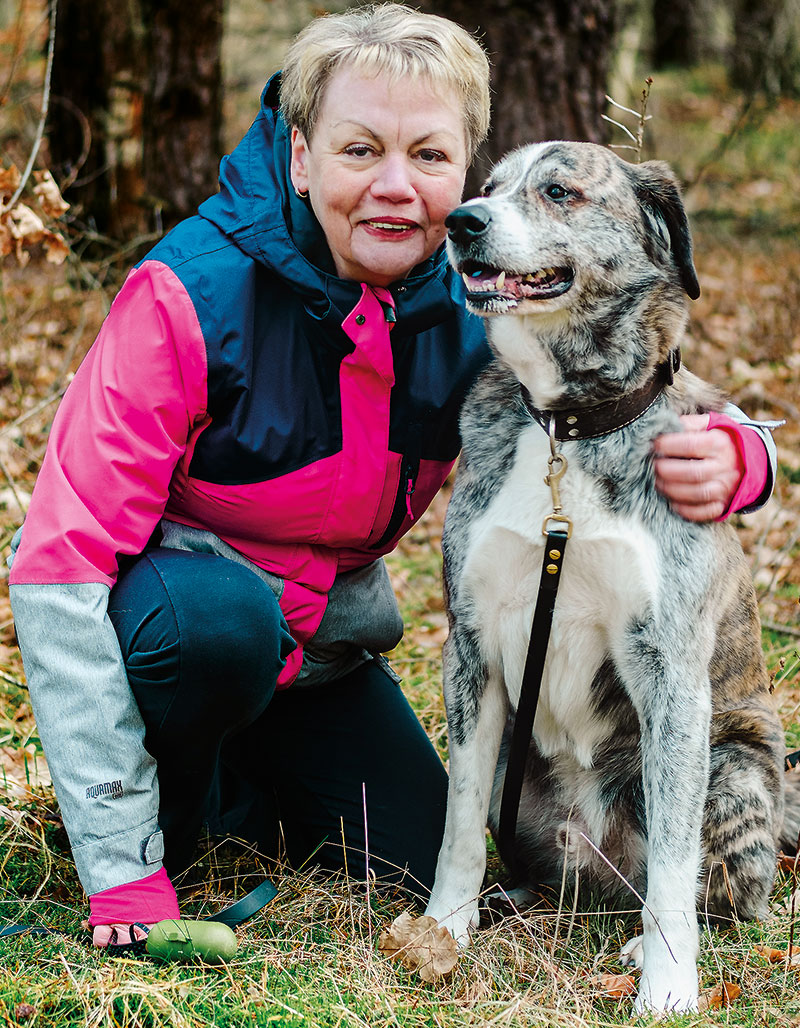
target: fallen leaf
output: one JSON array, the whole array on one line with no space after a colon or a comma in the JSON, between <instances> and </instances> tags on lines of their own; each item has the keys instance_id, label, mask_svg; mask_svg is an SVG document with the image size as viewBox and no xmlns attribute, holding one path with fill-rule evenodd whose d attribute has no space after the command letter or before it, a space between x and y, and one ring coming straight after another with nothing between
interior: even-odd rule
<instances>
[{"instance_id":1,"label":"fallen leaf","mask_svg":"<svg viewBox=\"0 0 800 1028\"><path fill-rule=\"evenodd\" d=\"M628 974L601 974L595 980L598 986L598 991L604 996L612 998L622 998L635 995L637 990L636 984L632 976Z\"/></svg>"},{"instance_id":2,"label":"fallen leaf","mask_svg":"<svg viewBox=\"0 0 800 1028\"><path fill-rule=\"evenodd\" d=\"M431 982L450 973L456 965L458 958L458 946L447 929L430 916L415 917L406 911L393 921L390 927L379 936L378 950L391 959L399 961L406 967L417 972L424 981Z\"/></svg>"},{"instance_id":3,"label":"fallen leaf","mask_svg":"<svg viewBox=\"0 0 800 1028\"><path fill-rule=\"evenodd\" d=\"M70 206L62 197L58 186L49 171L34 171L33 175L37 183L33 190L43 211L47 216L56 218L67 211Z\"/></svg>"},{"instance_id":4,"label":"fallen leaf","mask_svg":"<svg viewBox=\"0 0 800 1028\"><path fill-rule=\"evenodd\" d=\"M11 198L20 183L21 177L19 172L15 165L11 164L9 168L0 168L0 198L5 203Z\"/></svg>"},{"instance_id":5,"label":"fallen leaf","mask_svg":"<svg viewBox=\"0 0 800 1028\"><path fill-rule=\"evenodd\" d=\"M19 1003L15 1009L15 1018L17 1022L22 1023L31 1018L36 1012L36 1008L30 1004L26 1003Z\"/></svg>"},{"instance_id":6,"label":"fallen leaf","mask_svg":"<svg viewBox=\"0 0 800 1028\"><path fill-rule=\"evenodd\" d=\"M763 946L755 946L754 950L766 959L769 963L779 963L786 962L789 955L789 951ZM794 964L800 963L800 946L792 946L789 963Z\"/></svg>"},{"instance_id":7,"label":"fallen leaf","mask_svg":"<svg viewBox=\"0 0 800 1028\"><path fill-rule=\"evenodd\" d=\"M741 988L733 982L723 981L712 989L707 990L700 994L698 1001L698 1011L703 1011L726 1008L741 995Z\"/></svg>"},{"instance_id":8,"label":"fallen leaf","mask_svg":"<svg viewBox=\"0 0 800 1028\"><path fill-rule=\"evenodd\" d=\"M59 265L64 261L69 253L69 247L61 234L45 230L43 241L47 262Z\"/></svg>"},{"instance_id":9,"label":"fallen leaf","mask_svg":"<svg viewBox=\"0 0 800 1028\"><path fill-rule=\"evenodd\" d=\"M781 852L778 856L778 865L779 869L788 874L793 874L798 868L798 856L788 855Z\"/></svg>"},{"instance_id":10,"label":"fallen leaf","mask_svg":"<svg viewBox=\"0 0 800 1028\"><path fill-rule=\"evenodd\" d=\"M24 204L19 203L9 212L9 226L12 236L16 239L28 244L40 241L44 231L44 224L42 220L31 208Z\"/></svg>"}]
</instances>

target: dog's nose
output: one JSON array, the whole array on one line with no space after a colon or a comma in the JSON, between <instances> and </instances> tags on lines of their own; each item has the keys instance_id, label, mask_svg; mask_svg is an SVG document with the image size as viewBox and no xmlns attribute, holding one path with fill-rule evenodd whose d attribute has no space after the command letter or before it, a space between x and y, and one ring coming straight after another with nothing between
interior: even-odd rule
<instances>
[{"instance_id":1,"label":"dog's nose","mask_svg":"<svg viewBox=\"0 0 800 1028\"><path fill-rule=\"evenodd\" d=\"M487 206L482 204L466 204L457 208L446 217L445 224L452 240L457 243L466 244L473 241L485 232L491 221L491 214Z\"/></svg>"}]
</instances>

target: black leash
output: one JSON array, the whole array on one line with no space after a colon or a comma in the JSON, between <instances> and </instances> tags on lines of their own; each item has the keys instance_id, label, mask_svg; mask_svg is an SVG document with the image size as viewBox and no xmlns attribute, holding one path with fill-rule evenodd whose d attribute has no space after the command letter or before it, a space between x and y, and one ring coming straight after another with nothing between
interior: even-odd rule
<instances>
[{"instance_id":1,"label":"black leash","mask_svg":"<svg viewBox=\"0 0 800 1028\"><path fill-rule=\"evenodd\" d=\"M558 589L566 546L572 530L571 520L562 513L558 482L567 470L567 459L556 451L556 418L551 416L549 424L551 455L548 461L548 474L543 481L552 489L553 512L544 519L542 530L545 540L544 556L530 638L506 766L498 829L498 845L502 858L516 875L515 841L518 812L526 763L530 747ZM549 527L551 522L562 527Z\"/></svg>"},{"instance_id":2,"label":"black leash","mask_svg":"<svg viewBox=\"0 0 800 1028\"><path fill-rule=\"evenodd\" d=\"M517 819L525 768L530 746L558 588L569 531L564 529L546 532L545 553L530 639L507 761L498 828L498 846L502 857L515 875L515 840Z\"/></svg>"}]
</instances>

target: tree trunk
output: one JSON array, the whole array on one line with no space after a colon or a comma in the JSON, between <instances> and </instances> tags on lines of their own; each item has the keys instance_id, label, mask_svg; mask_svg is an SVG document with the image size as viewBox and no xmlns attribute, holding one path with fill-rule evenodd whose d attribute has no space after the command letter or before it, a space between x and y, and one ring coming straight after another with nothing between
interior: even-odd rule
<instances>
[{"instance_id":1,"label":"tree trunk","mask_svg":"<svg viewBox=\"0 0 800 1028\"><path fill-rule=\"evenodd\" d=\"M65 195L77 208L77 217L87 226L119 240L171 225L195 211L198 204L215 190L221 146L221 49L223 0L195 0L190 17L180 0L59 0L48 132L51 165L58 181L70 183ZM88 137L91 141L85 161L77 168Z\"/></svg>"},{"instance_id":2,"label":"tree trunk","mask_svg":"<svg viewBox=\"0 0 800 1028\"><path fill-rule=\"evenodd\" d=\"M653 62L656 69L672 66L687 67L695 63L699 56L700 14L697 0L653 0L652 10L653 22Z\"/></svg>"},{"instance_id":3,"label":"tree trunk","mask_svg":"<svg viewBox=\"0 0 800 1028\"><path fill-rule=\"evenodd\" d=\"M425 0L423 5L429 12L448 17L480 36L492 63L493 108L491 133L468 178L467 195L474 194L493 163L507 151L523 143L549 139L584 140L602 142L607 138L606 125L600 118L606 107L605 96L614 31L614 0L563 0L559 4L548 0L495 0L490 4L473 0Z\"/></svg>"},{"instance_id":4,"label":"tree trunk","mask_svg":"<svg viewBox=\"0 0 800 1028\"><path fill-rule=\"evenodd\" d=\"M194 3L190 15L184 0L141 0L148 41L148 71L144 95L143 120L143 166L145 187L152 206L163 209L165 219L169 224L195 213L198 204L216 190L221 149L221 108L222 96L221 51L223 20L223 0L204 0Z\"/></svg>"},{"instance_id":5,"label":"tree trunk","mask_svg":"<svg viewBox=\"0 0 800 1028\"><path fill-rule=\"evenodd\" d=\"M729 64L731 84L750 93L762 93L770 96L787 95L797 96L800 91L800 4L795 0L759 0L758 4L750 0L735 0L733 7L733 41Z\"/></svg>"},{"instance_id":6,"label":"tree trunk","mask_svg":"<svg viewBox=\"0 0 800 1028\"><path fill-rule=\"evenodd\" d=\"M121 134L120 116L123 109L133 106L136 94L135 49L133 29L127 6L110 0L59 0L51 85L51 99L47 128L50 170L65 190L67 200L77 207L77 217L102 232L120 233L119 206L113 199L119 192L117 177L121 164L116 137Z\"/></svg>"}]
</instances>

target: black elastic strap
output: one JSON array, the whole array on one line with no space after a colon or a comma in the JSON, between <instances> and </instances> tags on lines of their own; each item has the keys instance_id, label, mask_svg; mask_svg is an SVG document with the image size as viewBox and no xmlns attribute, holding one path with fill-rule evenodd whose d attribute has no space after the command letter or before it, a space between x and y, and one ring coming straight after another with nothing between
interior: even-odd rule
<instances>
[{"instance_id":1,"label":"black elastic strap","mask_svg":"<svg viewBox=\"0 0 800 1028\"><path fill-rule=\"evenodd\" d=\"M556 597L568 536L567 530L552 530L547 533L544 558L529 644L506 767L498 830L498 846L503 859L515 876L515 840L518 811L526 762L531 742L533 728L552 623Z\"/></svg>"},{"instance_id":2,"label":"black elastic strap","mask_svg":"<svg viewBox=\"0 0 800 1028\"><path fill-rule=\"evenodd\" d=\"M217 913L206 918L203 920L222 923L231 928L237 927L248 920L269 903L277 894L277 890L269 879L265 879L260 885L239 900L234 902Z\"/></svg>"}]
</instances>

